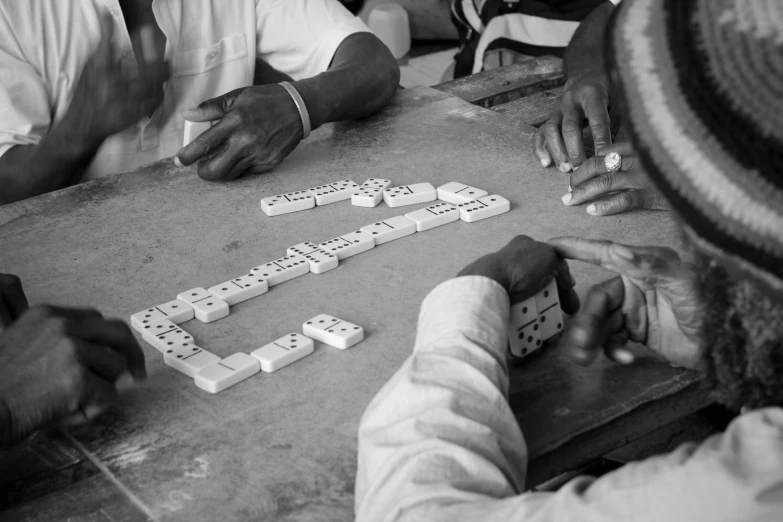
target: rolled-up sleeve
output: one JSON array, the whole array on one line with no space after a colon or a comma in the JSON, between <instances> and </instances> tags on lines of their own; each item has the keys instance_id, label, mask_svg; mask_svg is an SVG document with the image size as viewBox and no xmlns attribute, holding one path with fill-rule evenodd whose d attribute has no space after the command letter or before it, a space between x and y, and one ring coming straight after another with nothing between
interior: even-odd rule
<instances>
[{"instance_id":1,"label":"rolled-up sleeve","mask_svg":"<svg viewBox=\"0 0 783 522\"><path fill-rule=\"evenodd\" d=\"M258 25L257 44L258 56L279 71L287 74L296 80L312 77L327 70L338 47L351 34L370 31L359 18L354 16L336 0L258 0L256 4Z\"/></svg>"},{"instance_id":2,"label":"rolled-up sleeve","mask_svg":"<svg viewBox=\"0 0 783 522\"><path fill-rule=\"evenodd\" d=\"M37 144L48 131L51 121L51 111L49 97L43 79L35 67L26 60L21 45L17 39L8 9L22 9L21 5L10 5L0 4L0 156L4 155L12 146Z\"/></svg>"}]
</instances>

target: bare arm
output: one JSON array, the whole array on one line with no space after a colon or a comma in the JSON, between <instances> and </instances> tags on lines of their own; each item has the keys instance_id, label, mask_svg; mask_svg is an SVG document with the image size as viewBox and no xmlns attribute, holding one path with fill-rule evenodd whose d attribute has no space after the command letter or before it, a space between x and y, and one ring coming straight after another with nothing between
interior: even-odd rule
<instances>
[{"instance_id":1,"label":"bare arm","mask_svg":"<svg viewBox=\"0 0 783 522\"><path fill-rule=\"evenodd\" d=\"M328 122L352 119L369 115L385 106L393 95L399 83L400 75L399 67L387 47L372 33L354 33L345 39L337 50L328 70L314 77L295 82L294 85L304 99L310 114L312 127L316 128Z\"/></svg>"},{"instance_id":2,"label":"bare arm","mask_svg":"<svg viewBox=\"0 0 783 522\"><path fill-rule=\"evenodd\" d=\"M142 61L138 77L126 78L115 58L111 43L113 36L113 22L109 14L102 21L102 36L100 45L92 57L88 60L74 89L72 100L62 120L53 126L38 145L17 145L8 150L0 159L0 204L9 203L66 187L79 181L84 170L90 162L105 138L125 129L144 116L152 113L164 96L162 86L168 75L168 64L162 61Z\"/></svg>"},{"instance_id":3,"label":"bare arm","mask_svg":"<svg viewBox=\"0 0 783 522\"><path fill-rule=\"evenodd\" d=\"M292 152L303 138L303 125L296 105L286 90L276 83L238 89L206 101L194 109L185 109L182 114L186 120L199 122L220 120L177 153L177 158L185 167L198 161L198 176L208 180L230 180L246 174L260 174L277 166ZM307 108L312 128L316 129L325 123L368 116L386 105L392 97L399 82L399 68L390 51L371 33L353 33L344 39L334 54L327 70L313 77L293 82Z\"/></svg>"},{"instance_id":4,"label":"bare arm","mask_svg":"<svg viewBox=\"0 0 783 522\"><path fill-rule=\"evenodd\" d=\"M8 150L0 159L0 205L17 201L66 187L77 182L96 151L99 144L80 143L78 139L72 139L66 130L61 127L55 128L37 145L17 145Z\"/></svg>"},{"instance_id":5,"label":"bare arm","mask_svg":"<svg viewBox=\"0 0 783 522\"><path fill-rule=\"evenodd\" d=\"M533 150L545 168L555 164L562 172L567 173L584 163L587 158L582 135L583 124L586 119L593 134L594 150L597 151L612 143L611 137L610 100L609 83L604 68L603 43L608 21L614 7L611 2L607 1L595 9L578 27L565 53L565 66L567 78L561 106L553 111L548 121L533 136Z\"/></svg>"},{"instance_id":6,"label":"bare arm","mask_svg":"<svg viewBox=\"0 0 783 522\"><path fill-rule=\"evenodd\" d=\"M566 88L579 78L593 74L605 77L604 42L606 30L609 18L614 8L613 4L608 1L593 10L579 26L573 36L565 52L564 63L568 83Z\"/></svg>"}]
</instances>

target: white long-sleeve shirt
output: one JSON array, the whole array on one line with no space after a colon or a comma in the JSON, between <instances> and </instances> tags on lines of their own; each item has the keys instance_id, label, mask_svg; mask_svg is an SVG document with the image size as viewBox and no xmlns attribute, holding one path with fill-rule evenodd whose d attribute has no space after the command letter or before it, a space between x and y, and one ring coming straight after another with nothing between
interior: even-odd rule
<instances>
[{"instance_id":1,"label":"white long-sleeve shirt","mask_svg":"<svg viewBox=\"0 0 783 522\"><path fill-rule=\"evenodd\" d=\"M360 426L355 506L358 522L406 521L451 522L655 521L660 522L768 522L783 521L783 408L768 408L749 412L734 420L724 434L716 435L699 444L688 443L669 454L626 465L600 478L577 477L555 493L524 492L527 454L524 438L507 401L509 381L505 359L509 298L500 285L486 277L470 276L447 281L432 291L422 304L414 353L376 396L366 411Z\"/></svg>"}]
</instances>

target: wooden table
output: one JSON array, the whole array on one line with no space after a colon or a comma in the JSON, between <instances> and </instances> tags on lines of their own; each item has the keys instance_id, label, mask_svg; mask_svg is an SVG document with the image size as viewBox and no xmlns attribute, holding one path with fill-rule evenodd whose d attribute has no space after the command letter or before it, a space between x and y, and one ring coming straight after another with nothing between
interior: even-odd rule
<instances>
[{"instance_id":1,"label":"wooden table","mask_svg":"<svg viewBox=\"0 0 783 522\"><path fill-rule=\"evenodd\" d=\"M356 434L361 415L373 395L411 353L419 304L429 290L479 256L502 247L516 233L541 238L569 234L640 244L673 245L675 225L666 213L642 212L598 219L559 203L568 178L541 167L527 148L533 128L433 89L418 88L402 91L384 112L363 121L322 127L274 172L223 184L203 182L189 169L175 169L168 161L0 208L0 270L22 276L30 301L96 307L108 315L124 317L195 286L209 287L282 255L287 247L304 240L323 241L380 219L408 212L419 207L364 209L341 203L269 219L258 209L259 198L346 178L387 177L395 183L465 181L512 200L512 212L473 224L459 222L392 242L342 262L339 268L322 275L309 274L272 289L268 294L233 307L229 317L207 326L194 320L183 325L203 347L221 356L252 350L291 331L299 331L303 321L323 311L363 325L367 340L346 352L319 345L314 354L276 374L261 374L214 397L198 389L191 380L164 365L157 351L145 344L149 381L124 397L120 405L72 441L57 431L42 433L13 450L0 455L2 520L287 520L352 520ZM569 364L553 349L513 369L512 403L529 445L531 485L540 482L706 405L694 375L645 355L630 369L603 363L584 369ZM595 266L573 264L579 292L609 275Z\"/></svg>"}]
</instances>

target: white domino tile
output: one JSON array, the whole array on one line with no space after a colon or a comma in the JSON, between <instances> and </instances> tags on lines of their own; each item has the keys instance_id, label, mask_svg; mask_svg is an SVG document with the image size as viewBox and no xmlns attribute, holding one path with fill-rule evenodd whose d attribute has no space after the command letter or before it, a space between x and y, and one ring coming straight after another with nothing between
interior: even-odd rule
<instances>
[{"instance_id":1,"label":"white domino tile","mask_svg":"<svg viewBox=\"0 0 783 522\"><path fill-rule=\"evenodd\" d=\"M472 201L489 194L486 191L457 182L449 182L437 188L438 199L455 205Z\"/></svg>"},{"instance_id":2,"label":"white domino tile","mask_svg":"<svg viewBox=\"0 0 783 522\"><path fill-rule=\"evenodd\" d=\"M316 203L315 199L311 193L307 191L298 191L261 199L261 208L264 213L269 216L276 216L293 212L314 208Z\"/></svg>"},{"instance_id":3,"label":"white domino tile","mask_svg":"<svg viewBox=\"0 0 783 522\"><path fill-rule=\"evenodd\" d=\"M375 178L370 178L362 184L357 192L352 195L351 200L353 206L366 207L370 208L375 207L383 200L383 190L391 186L391 180Z\"/></svg>"},{"instance_id":4,"label":"white domino tile","mask_svg":"<svg viewBox=\"0 0 783 522\"><path fill-rule=\"evenodd\" d=\"M178 346L184 343L190 343L194 342L193 337L179 326L166 319L153 320L144 325L142 332L143 339L159 351L162 352L171 347Z\"/></svg>"},{"instance_id":5,"label":"white domino tile","mask_svg":"<svg viewBox=\"0 0 783 522\"><path fill-rule=\"evenodd\" d=\"M247 379L260 371L260 365L259 361L247 354L239 352L202 369L195 374L194 378L196 386L210 393L218 393Z\"/></svg>"},{"instance_id":6,"label":"white domino tile","mask_svg":"<svg viewBox=\"0 0 783 522\"><path fill-rule=\"evenodd\" d=\"M305 357L314 352L314 344L312 339L301 334L297 333L292 333L253 351L250 355L257 359L260 363L262 371L269 373L276 371Z\"/></svg>"},{"instance_id":7,"label":"white domino tile","mask_svg":"<svg viewBox=\"0 0 783 522\"><path fill-rule=\"evenodd\" d=\"M361 231L355 231L324 242L319 245L320 249L336 255L339 261L374 248L375 244L373 237Z\"/></svg>"},{"instance_id":8,"label":"white domino tile","mask_svg":"<svg viewBox=\"0 0 783 522\"><path fill-rule=\"evenodd\" d=\"M417 227L414 221L404 216L397 216L392 218L386 219L361 228L361 231L373 237L376 246L416 233Z\"/></svg>"},{"instance_id":9,"label":"white domino tile","mask_svg":"<svg viewBox=\"0 0 783 522\"><path fill-rule=\"evenodd\" d=\"M310 273L319 274L329 271L338 267L339 263L337 255L335 254L318 249L305 255L304 258L308 261L310 268Z\"/></svg>"},{"instance_id":10,"label":"white domino tile","mask_svg":"<svg viewBox=\"0 0 783 522\"><path fill-rule=\"evenodd\" d=\"M364 330L359 326L326 314L321 314L313 318L303 324L303 333L310 338L340 349L346 349L360 342L364 339Z\"/></svg>"},{"instance_id":11,"label":"white domino tile","mask_svg":"<svg viewBox=\"0 0 783 522\"><path fill-rule=\"evenodd\" d=\"M169 348L164 351L164 363L169 366L192 378L201 370L220 361L219 357L191 343L187 343L174 347Z\"/></svg>"},{"instance_id":12,"label":"white domino tile","mask_svg":"<svg viewBox=\"0 0 783 522\"><path fill-rule=\"evenodd\" d=\"M201 122L193 122L185 120L184 124L183 141L183 147L190 143L201 134L213 126L214 122L213 121Z\"/></svg>"},{"instance_id":13,"label":"white domino tile","mask_svg":"<svg viewBox=\"0 0 783 522\"><path fill-rule=\"evenodd\" d=\"M194 318L194 313L193 309L190 305L179 300L175 300L148 309L137 313L131 316L131 326L141 334L144 330L144 326L153 320L166 319L176 324L180 324Z\"/></svg>"},{"instance_id":14,"label":"white domino tile","mask_svg":"<svg viewBox=\"0 0 783 522\"><path fill-rule=\"evenodd\" d=\"M518 357L525 357L540 348L543 342L541 334L538 315L534 296L524 301L516 304L511 307L508 336L510 350L512 354Z\"/></svg>"},{"instance_id":15,"label":"white domino tile","mask_svg":"<svg viewBox=\"0 0 783 522\"><path fill-rule=\"evenodd\" d=\"M417 232L421 232L446 224L454 222L459 220L460 216L458 208L450 203L440 202L404 215L406 217L415 222L416 226Z\"/></svg>"},{"instance_id":16,"label":"white domino tile","mask_svg":"<svg viewBox=\"0 0 783 522\"><path fill-rule=\"evenodd\" d=\"M197 287L177 295L177 298L193 307L196 318L205 323L209 323L228 316L229 314L229 304L212 294L204 288Z\"/></svg>"},{"instance_id":17,"label":"white domino tile","mask_svg":"<svg viewBox=\"0 0 783 522\"><path fill-rule=\"evenodd\" d=\"M266 280L259 276L251 273L230 280L219 285L216 285L208 289L210 293L226 302L229 305L234 305L247 300L260 296L268 291L268 284Z\"/></svg>"},{"instance_id":18,"label":"white domino tile","mask_svg":"<svg viewBox=\"0 0 783 522\"><path fill-rule=\"evenodd\" d=\"M313 243L308 241L292 246L287 249L287 256L296 255L305 255L318 250L318 246Z\"/></svg>"},{"instance_id":19,"label":"white domino tile","mask_svg":"<svg viewBox=\"0 0 783 522\"><path fill-rule=\"evenodd\" d=\"M502 214L510 210L510 202L506 199L498 195L491 195L482 197L474 201L457 205L460 213L460 219L466 222L474 222Z\"/></svg>"},{"instance_id":20,"label":"white domino tile","mask_svg":"<svg viewBox=\"0 0 783 522\"><path fill-rule=\"evenodd\" d=\"M274 286L306 274L310 271L309 264L305 257L297 254L286 256L252 269L250 273L259 276L265 279L270 287Z\"/></svg>"},{"instance_id":21,"label":"white domino tile","mask_svg":"<svg viewBox=\"0 0 783 522\"><path fill-rule=\"evenodd\" d=\"M360 186L352 180L347 179L307 189L315 197L316 205L325 205L349 199L360 189Z\"/></svg>"},{"instance_id":22,"label":"white domino tile","mask_svg":"<svg viewBox=\"0 0 783 522\"><path fill-rule=\"evenodd\" d=\"M563 329L564 323L558 295L556 280L554 278L544 289L535 296L538 318L541 330L541 339L545 341L560 333Z\"/></svg>"},{"instance_id":23,"label":"white domino tile","mask_svg":"<svg viewBox=\"0 0 783 522\"><path fill-rule=\"evenodd\" d=\"M437 190L429 183L419 183L408 185L388 188L383 191L383 198L386 204L390 207L398 207L428 202L437 199Z\"/></svg>"}]
</instances>

